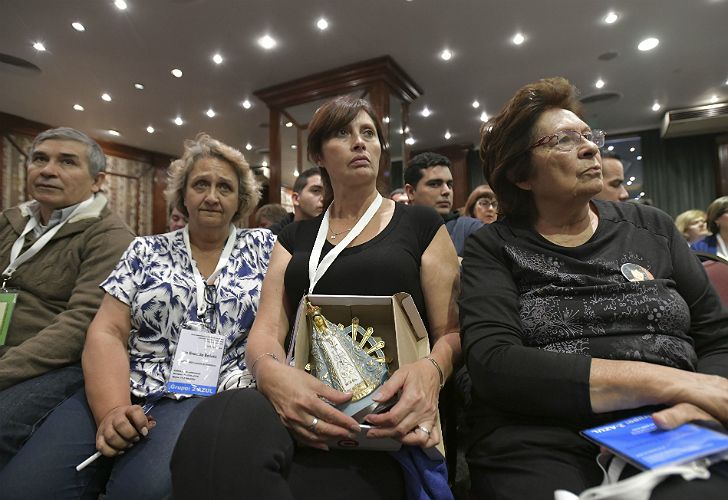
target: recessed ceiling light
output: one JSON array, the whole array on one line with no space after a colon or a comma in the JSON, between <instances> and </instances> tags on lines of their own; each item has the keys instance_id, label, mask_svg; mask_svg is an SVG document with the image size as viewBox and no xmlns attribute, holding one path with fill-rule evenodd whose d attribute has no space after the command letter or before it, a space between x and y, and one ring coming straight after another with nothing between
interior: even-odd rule
<instances>
[{"instance_id":1,"label":"recessed ceiling light","mask_svg":"<svg viewBox=\"0 0 728 500\"><path fill-rule=\"evenodd\" d=\"M522 33L518 32L512 39L512 42L516 45L520 45L525 42L525 37Z\"/></svg>"},{"instance_id":2,"label":"recessed ceiling light","mask_svg":"<svg viewBox=\"0 0 728 500\"><path fill-rule=\"evenodd\" d=\"M644 197L646 193L644 192L640 192L639 196L642 197Z\"/></svg>"},{"instance_id":3,"label":"recessed ceiling light","mask_svg":"<svg viewBox=\"0 0 728 500\"><path fill-rule=\"evenodd\" d=\"M449 49L445 49L440 52L440 58L445 61L449 61L452 58L453 54Z\"/></svg>"},{"instance_id":4,"label":"recessed ceiling light","mask_svg":"<svg viewBox=\"0 0 728 500\"><path fill-rule=\"evenodd\" d=\"M148 127L147 125L146 131L150 134L151 134L155 132L155 128L153 126L149 125Z\"/></svg>"},{"instance_id":5,"label":"recessed ceiling light","mask_svg":"<svg viewBox=\"0 0 728 500\"><path fill-rule=\"evenodd\" d=\"M294 170L293 175L294 177L298 177L299 176L299 172L296 170Z\"/></svg>"},{"instance_id":6,"label":"recessed ceiling light","mask_svg":"<svg viewBox=\"0 0 728 500\"><path fill-rule=\"evenodd\" d=\"M246 98L241 104L241 106L245 109L249 109L252 107L252 103L248 100Z\"/></svg>"},{"instance_id":7,"label":"recessed ceiling light","mask_svg":"<svg viewBox=\"0 0 728 500\"><path fill-rule=\"evenodd\" d=\"M293 144L289 147L291 147L291 149L295 150L297 149L297 145Z\"/></svg>"},{"instance_id":8,"label":"recessed ceiling light","mask_svg":"<svg viewBox=\"0 0 728 500\"><path fill-rule=\"evenodd\" d=\"M711 103L717 103L719 101L719 97L717 95L713 95L710 100Z\"/></svg>"},{"instance_id":9,"label":"recessed ceiling light","mask_svg":"<svg viewBox=\"0 0 728 500\"><path fill-rule=\"evenodd\" d=\"M635 150L635 147L630 147L629 151L632 152L636 151Z\"/></svg>"},{"instance_id":10,"label":"recessed ceiling light","mask_svg":"<svg viewBox=\"0 0 728 500\"><path fill-rule=\"evenodd\" d=\"M219 65L220 64L223 62L223 58L221 54L217 53L213 55L212 59L214 63Z\"/></svg>"},{"instance_id":11,"label":"recessed ceiling light","mask_svg":"<svg viewBox=\"0 0 728 500\"><path fill-rule=\"evenodd\" d=\"M386 124L390 123L390 119L389 116L385 116L382 121Z\"/></svg>"},{"instance_id":12,"label":"recessed ceiling light","mask_svg":"<svg viewBox=\"0 0 728 500\"><path fill-rule=\"evenodd\" d=\"M174 120L174 123L178 126L180 126L184 124L184 122L181 116L177 116Z\"/></svg>"},{"instance_id":13,"label":"recessed ceiling light","mask_svg":"<svg viewBox=\"0 0 728 500\"><path fill-rule=\"evenodd\" d=\"M422 110L420 114L424 117L429 117L432 113L426 105Z\"/></svg>"},{"instance_id":14,"label":"recessed ceiling light","mask_svg":"<svg viewBox=\"0 0 728 500\"><path fill-rule=\"evenodd\" d=\"M610 145L607 147L608 151L612 151L614 150L614 146L612 145Z\"/></svg>"},{"instance_id":15,"label":"recessed ceiling light","mask_svg":"<svg viewBox=\"0 0 728 500\"><path fill-rule=\"evenodd\" d=\"M633 176L629 178L629 181L634 182L636 179L637 178Z\"/></svg>"},{"instance_id":16,"label":"recessed ceiling light","mask_svg":"<svg viewBox=\"0 0 728 500\"><path fill-rule=\"evenodd\" d=\"M85 28L83 24L79 22L74 22L73 21L72 26L76 31L81 32L85 31Z\"/></svg>"},{"instance_id":17,"label":"recessed ceiling light","mask_svg":"<svg viewBox=\"0 0 728 500\"><path fill-rule=\"evenodd\" d=\"M407 125L404 129L404 133L409 133L410 131L409 125L408 127Z\"/></svg>"},{"instance_id":18,"label":"recessed ceiling light","mask_svg":"<svg viewBox=\"0 0 728 500\"><path fill-rule=\"evenodd\" d=\"M486 112L484 111L483 111L480 116L480 120L483 122L487 122L489 118Z\"/></svg>"},{"instance_id":19,"label":"recessed ceiling light","mask_svg":"<svg viewBox=\"0 0 728 500\"><path fill-rule=\"evenodd\" d=\"M134 83L134 85L135 89L140 90L144 90L145 87L144 84L137 82L138 83Z\"/></svg>"},{"instance_id":20,"label":"recessed ceiling light","mask_svg":"<svg viewBox=\"0 0 728 500\"><path fill-rule=\"evenodd\" d=\"M111 102L112 100L111 95L107 93L103 93L101 96L102 100L106 101L107 102Z\"/></svg>"},{"instance_id":21,"label":"recessed ceiling light","mask_svg":"<svg viewBox=\"0 0 728 500\"><path fill-rule=\"evenodd\" d=\"M618 14L612 11L610 11L604 18L604 22L608 24L612 24L616 22L619 18Z\"/></svg>"},{"instance_id":22,"label":"recessed ceiling light","mask_svg":"<svg viewBox=\"0 0 728 500\"><path fill-rule=\"evenodd\" d=\"M452 136L450 132L448 131L446 131L444 135L444 138L447 140L449 140Z\"/></svg>"},{"instance_id":23,"label":"recessed ceiling light","mask_svg":"<svg viewBox=\"0 0 728 500\"><path fill-rule=\"evenodd\" d=\"M605 86L605 82L601 79L598 79L595 83L595 87L598 89L600 89L604 87Z\"/></svg>"},{"instance_id":24,"label":"recessed ceiling light","mask_svg":"<svg viewBox=\"0 0 728 500\"><path fill-rule=\"evenodd\" d=\"M245 145L245 149L248 151L252 150L253 148L252 144L249 143L249 142Z\"/></svg>"},{"instance_id":25,"label":"recessed ceiling light","mask_svg":"<svg viewBox=\"0 0 728 500\"><path fill-rule=\"evenodd\" d=\"M724 83L724 85L728 85L728 78Z\"/></svg>"},{"instance_id":26,"label":"recessed ceiling light","mask_svg":"<svg viewBox=\"0 0 728 500\"><path fill-rule=\"evenodd\" d=\"M413 145L415 143L415 139L411 137L408 137L405 141L406 144L409 145Z\"/></svg>"},{"instance_id":27,"label":"recessed ceiling light","mask_svg":"<svg viewBox=\"0 0 728 500\"><path fill-rule=\"evenodd\" d=\"M33 45L32 45L34 49L40 52L46 51L46 49L43 43L38 41L38 42L33 43Z\"/></svg>"},{"instance_id":28,"label":"recessed ceiling light","mask_svg":"<svg viewBox=\"0 0 728 500\"><path fill-rule=\"evenodd\" d=\"M128 6L125 0L115 0L114 5L120 10L126 10Z\"/></svg>"},{"instance_id":29,"label":"recessed ceiling light","mask_svg":"<svg viewBox=\"0 0 728 500\"><path fill-rule=\"evenodd\" d=\"M639 155L635 158L639 161L640 160L642 160L642 156L640 155Z\"/></svg>"},{"instance_id":30,"label":"recessed ceiling light","mask_svg":"<svg viewBox=\"0 0 728 500\"><path fill-rule=\"evenodd\" d=\"M268 162L264 160L261 164L262 167L268 167Z\"/></svg>"},{"instance_id":31,"label":"recessed ceiling light","mask_svg":"<svg viewBox=\"0 0 728 500\"><path fill-rule=\"evenodd\" d=\"M74 104L73 107L74 110L79 111L84 111L84 107L82 105L78 104Z\"/></svg>"},{"instance_id":32,"label":"recessed ceiling light","mask_svg":"<svg viewBox=\"0 0 728 500\"><path fill-rule=\"evenodd\" d=\"M293 127L293 123L290 121L289 121L285 123L285 127L288 128L289 128Z\"/></svg>"},{"instance_id":33,"label":"recessed ceiling light","mask_svg":"<svg viewBox=\"0 0 728 500\"><path fill-rule=\"evenodd\" d=\"M648 51L653 49L659 45L659 41L657 38L651 37L641 41L638 45L638 49L641 51Z\"/></svg>"},{"instance_id":34,"label":"recessed ceiling light","mask_svg":"<svg viewBox=\"0 0 728 500\"><path fill-rule=\"evenodd\" d=\"M652 106L652 111L656 112L660 110L661 109L661 105L657 102L655 102Z\"/></svg>"},{"instance_id":35,"label":"recessed ceiling light","mask_svg":"<svg viewBox=\"0 0 728 500\"><path fill-rule=\"evenodd\" d=\"M171 74L177 78L181 78L183 75L183 74L182 70L176 68L172 70L171 69Z\"/></svg>"},{"instance_id":36,"label":"recessed ceiling light","mask_svg":"<svg viewBox=\"0 0 728 500\"><path fill-rule=\"evenodd\" d=\"M316 24L317 28L322 31L326 30L329 26L329 25L328 21L324 18L323 17L319 19L318 20Z\"/></svg>"},{"instance_id":37,"label":"recessed ceiling light","mask_svg":"<svg viewBox=\"0 0 728 500\"><path fill-rule=\"evenodd\" d=\"M398 132L401 136L402 135L404 134L404 130L401 128L399 128Z\"/></svg>"},{"instance_id":38,"label":"recessed ceiling light","mask_svg":"<svg viewBox=\"0 0 728 500\"><path fill-rule=\"evenodd\" d=\"M209 108L205 113L209 118L214 118L212 117L216 116L216 112L211 108Z\"/></svg>"},{"instance_id":39,"label":"recessed ceiling light","mask_svg":"<svg viewBox=\"0 0 728 500\"><path fill-rule=\"evenodd\" d=\"M634 181L630 180L626 183L627 186L631 186L633 182Z\"/></svg>"},{"instance_id":40,"label":"recessed ceiling light","mask_svg":"<svg viewBox=\"0 0 728 500\"><path fill-rule=\"evenodd\" d=\"M258 45L262 47L263 49L270 50L276 47L277 41L270 35L266 34L257 40Z\"/></svg>"},{"instance_id":41,"label":"recessed ceiling light","mask_svg":"<svg viewBox=\"0 0 728 500\"><path fill-rule=\"evenodd\" d=\"M117 137L121 135L119 131L112 129L110 129L106 132L111 135L113 136L117 136Z\"/></svg>"},{"instance_id":42,"label":"recessed ceiling light","mask_svg":"<svg viewBox=\"0 0 728 500\"><path fill-rule=\"evenodd\" d=\"M479 101L475 100L471 104L473 108L477 109L480 105Z\"/></svg>"}]
</instances>

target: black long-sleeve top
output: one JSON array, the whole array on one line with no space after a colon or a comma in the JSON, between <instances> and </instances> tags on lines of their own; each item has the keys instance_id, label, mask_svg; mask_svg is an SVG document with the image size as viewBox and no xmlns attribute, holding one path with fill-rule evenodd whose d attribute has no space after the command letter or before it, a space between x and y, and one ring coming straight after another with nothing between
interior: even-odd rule
<instances>
[{"instance_id":1,"label":"black long-sleeve top","mask_svg":"<svg viewBox=\"0 0 728 500\"><path fill-rule=\"evenodd\" d=\"M692 254L669 216L654 208L634 204L593 201L599 213L599 225L590 240L577 247L563 247L549 242L531 227L504 221L485 226L468 239L464 254L460 312L463 350L473 386L473 404L469 413L475 439L505 424L530 424L559 425L579 429L621 416L625 412L596 415L591 410L589 391L591 358L641 361L728 377L728 312L711 285L698 259ZM636 264L648 270L655 279L631 283L621 272L624 263Z\"/></svg>"}]
</instances>

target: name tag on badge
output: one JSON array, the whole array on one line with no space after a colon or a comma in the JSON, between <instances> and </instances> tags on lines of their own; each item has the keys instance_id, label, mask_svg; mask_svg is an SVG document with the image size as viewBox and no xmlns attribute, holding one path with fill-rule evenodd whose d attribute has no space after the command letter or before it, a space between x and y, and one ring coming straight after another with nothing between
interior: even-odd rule
<instances>
[{"instance_id":1,"label":"name tag on badge","mask_svg":"<svg viewBox=\"0 0 728 500\"><path fill-rule=\"evenodd\" d=\"M626 263L621 266L621 271L623 275L628 281L633 282L638 282L654 280L654 276L645 268L637 264L630 263Z\"/></svg>"},{"instance_id":2,"label":"name tag on badge","mask_svg":"<svg viewBox=\"0 0 728 500\"><path fill-rule=\"evenodd\" d=\"M169 379L166 386L166 391L171 393L205 397L213 395L217 392L218 383L225 343L225 337L211 332L206 327L198 328L183 327L181 331L175 354Z\"/></svg>"},{"instance_id":3,"label":"name tag on badge","mask_svg":"<svg viewBox=\"0 0 728 500\"><path fill-rule=\"evenodd\" d=\"M18 289L12 289L0 288L0 345L4 345L6 340L7 335L12 317L14 306L17 300L18 294Z\"/></svg>"}]
</instances>

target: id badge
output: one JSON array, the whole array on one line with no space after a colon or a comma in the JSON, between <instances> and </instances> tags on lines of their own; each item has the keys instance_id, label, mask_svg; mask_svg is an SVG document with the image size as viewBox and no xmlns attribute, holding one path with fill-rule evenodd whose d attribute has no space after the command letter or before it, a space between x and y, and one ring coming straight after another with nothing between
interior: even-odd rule
<instances>
[{"instance_id":1,"label":"id badge","mask_svg":"<svg viewBox=\"0 0 728 500\"><path fill-rule=\"evenodd\" d=\"M17 289L0 288L0 345L5 345L7 334L9 329L15 304L17 300L19 290Z\"/></svg>"},{"instance_id":2,"label":"id badge","mask_svg":"<svg viewBox=\"0 0 728 500\"><path fill-rule=\"evenodd\" d=\"M222 357L225 345L225 337L211 332L203 323L186 323L181 331L175 354L169 379L166 386L166 391L171 393L195 396L207 396L214 395L217 391Z\"/></svg>"}]
</instances>

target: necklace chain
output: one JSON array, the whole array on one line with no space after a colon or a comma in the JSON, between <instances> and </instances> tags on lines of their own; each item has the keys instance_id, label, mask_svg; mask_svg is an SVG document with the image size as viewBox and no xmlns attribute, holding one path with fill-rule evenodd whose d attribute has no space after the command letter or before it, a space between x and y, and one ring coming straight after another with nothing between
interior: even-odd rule
<instances>
[{"instance_id":1,"label":"necklace chain","mask_svg":"<svg viewBox=\"0 0 728 500\"><path fill-rule=\"evenodd\" d=\"M343 234L352 230L353 229L353 225L352 227L339 232L333 232L333 231L330 225L329 227L329 231L331 234L331 239L336 239L337 236Z\"/></svg>"}]
</instances>

